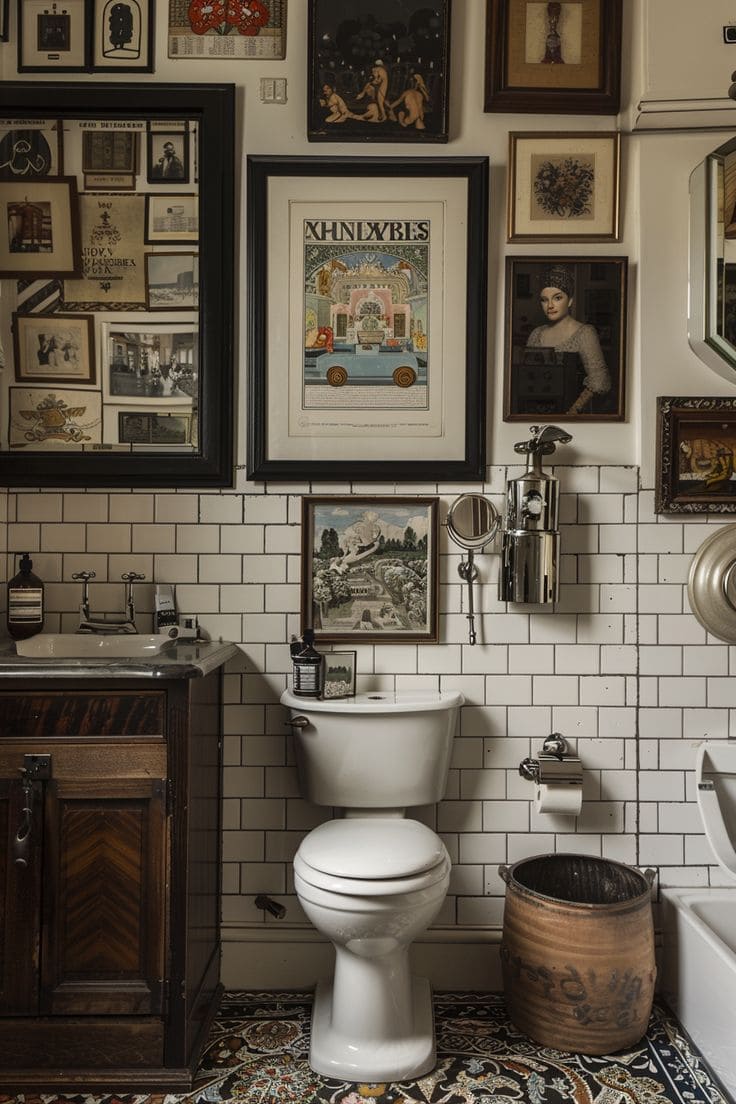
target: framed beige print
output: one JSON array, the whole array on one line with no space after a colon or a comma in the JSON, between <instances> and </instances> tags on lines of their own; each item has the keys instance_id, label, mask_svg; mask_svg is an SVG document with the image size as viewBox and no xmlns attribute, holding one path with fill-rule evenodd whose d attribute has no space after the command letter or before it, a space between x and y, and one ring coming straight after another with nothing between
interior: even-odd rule
<instances>
[{"instance_id":1,"label":"framed beige print","mask_svg":"<svg viewBox=\"0 0 736 1104\"><path fill-rule=\"evenodd\" d=\"M52 390L47 387L9 387L9 419L8 442L11 450L25 450L29 452L54 450L68 453L74 450L93 448L101 443L102 404L100 392L95 390L63 389L54 386Z\"/></svg>"},{"instance_id":2,"label":"framed beige print","mask_svg":"<svg viewBox=\"0 0 736 1104\"><path fill-rule=\"evenodd\" d=\"M0 181L0 277L51 276L70 276L79 274L81 262L76 177L57 177L34 180Z\"/></svg>"},{"instance_id":3,"label":"framed beige print","mask_svg":"<svg viewBox=\"0 0 736 1104\"><path fill-rule=\"evenodd\" d=\"M91 315L53 313L46 315L30 314L13 314L13 330L15 357L15 377L18 382L39 383L93 384L95 380L94 341L94 321Z\"/></svg>"},{"instance_id":4,"label":"framed beige print","mask_svg":"<svg viewBox=\"0 0 736 1104\"><path fill-rule=\"evenodd\" d=\"M18 41L17 48L19 72L44 72L61 73L86 71L87 66L87 49L88 29L86 0L69 0L62 4L50 3L46 0L18 0Z\"/></svg>"},{"instance_id":5,"label":"framed beige print","mask_svg":"<svg viewBox=\"0 0 736 1104\"><path fill-rule=\"evenodd\" d=\"M198 255L190 252L152 252L145 254L146 306L148 311L166 311L197 310L199 303L199 270Z\"/></svg>"},{"instance_id":6,"label":"framed beige print","mask_svg":"<svg viewBox=\"0 0 736 1104\"><path fill-rule=\"evenodd\" d=\"M61 120L21 120L19 126L0 126L0 180L34 179L49 176L55 177L62 174L63 157L62 144L63 126Z\"/></svg>"},{"instance_id":7,"label":"framed beige print","mask_svg":"<svg viewBox=\"0 0 736 1104\"><path fill-rule=\"evenodd\" d=\"M618 113L620 99L621 61L622 0L487 0L485 98L484 111L614 115Z\"/></svg>"},{"instance_id":8,"label":"framed beige print","mask_svg":"<svg viewBox=\"0 0 736 1104\"><path fill-rule=\"evenodd\" d=\"M199 211L198 196L194 194L150 194L145 195L145 224L144 239L147 244L167 244L171 245L197 243L199 236Z\"/></svg>"},{"instance_id":9,"label":"framed beige print","mask_svg":"<svg viewBox=\"0 0 736 1104\"><path fill-rule=\"evenodd\" d=\"M620 134L616 133L588 132L559 133L549 132L510 133L508 188L508 241L548 242L593 242L618 241L619 235Z\"/></svg>"}]
</instances>

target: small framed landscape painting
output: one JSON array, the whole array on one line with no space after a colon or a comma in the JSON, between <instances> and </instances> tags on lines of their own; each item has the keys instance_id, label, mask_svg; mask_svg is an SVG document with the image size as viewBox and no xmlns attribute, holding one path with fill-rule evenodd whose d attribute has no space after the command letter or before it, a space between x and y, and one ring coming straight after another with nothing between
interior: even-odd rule
<instances>
[{"instance_id":1,"label":"small framed landscape painting","mask_svg":"<svg viewBox=\"0 0 736 1104\"><path fill-rule=\"evenodd\" d=\"M302 625L313 627L316 640L339 642L436 642L438 638L438 498L357 496L345 497L305 496L302 501Z\"/></svg>"},{"instance_id":2,"label":"small framed landscape painting","mask_svg":"<svg viewBox=\"0 0 736 1104\"><path fill-rule=\"evenodd\" d=\"M356 651L342 651L324 654L324 680L323 699L354 696L356 687Z\"/></svg>"}]
</instances>

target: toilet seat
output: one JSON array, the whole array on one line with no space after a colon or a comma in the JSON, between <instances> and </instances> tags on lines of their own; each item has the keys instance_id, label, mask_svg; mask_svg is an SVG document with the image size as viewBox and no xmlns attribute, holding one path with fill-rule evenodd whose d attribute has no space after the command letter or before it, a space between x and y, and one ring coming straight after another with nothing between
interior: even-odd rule
<instances>
[{"instance_id":1,"label":"toilet seat","mask_svg":"<svg viewBox=\"0 0 736 1104\"><path fill-rule=\"evenodd\" d=\"M720 866L731 878L736 879L736 741L707 741L699 746L696 762L696 772L697 800L707 839Z\"/></svg>"},{"instance_id":2,"label":"toilet seat","mask_svg":"<svg viewBox=\"0 0 736 1104\"><path fill-rule=\"evenodd\" d=\"M303 841L294 860L295 873L307 883L317 888L348 895L379 896L411 892L428 888L444 878L451 864L445 846L435 833L418 821L388 818L384 820L371 817L329 821L314 829Z\"/></svg>"}]
</instances>

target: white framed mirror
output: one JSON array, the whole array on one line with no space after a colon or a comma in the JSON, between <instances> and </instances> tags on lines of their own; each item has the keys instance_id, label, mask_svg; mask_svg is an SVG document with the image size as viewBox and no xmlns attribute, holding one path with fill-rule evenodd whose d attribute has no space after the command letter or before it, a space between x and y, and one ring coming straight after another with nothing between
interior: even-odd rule
<instances>
[{"instance_id":1,"label":"white framed mirror","mask_svg":"<svg viewBox=\"0 0 736 1104\"><path fill-rule=\"evenodd\" d=\"M689 266L688 334L689 343L700 359L722 377L736 383L736 137L713 150L696 168L690 176L690 243Z\"/></svg>"}]
</instances>

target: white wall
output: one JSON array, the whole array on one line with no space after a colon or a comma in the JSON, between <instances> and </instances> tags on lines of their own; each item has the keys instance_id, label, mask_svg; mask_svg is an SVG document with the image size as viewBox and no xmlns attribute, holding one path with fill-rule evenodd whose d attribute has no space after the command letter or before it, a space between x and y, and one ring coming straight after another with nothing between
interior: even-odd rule
<instances>
[{"instance_id":1,"label":"white wall","mask_svg":"<svg viewBox=\"0 0 736 1104\"><path fill-rule=\"evenodd\" d=\"M721 53L721 10L709 9L670 46L669 60L651 67L644 15L673 21L691 7L689 0L625 0L624 100L621 118L487 114L482 111L485 7L481 0L453 0L451 140L447 146L411 147L308 144L305 139L306 0L290 0L287 55L285 62L178 62L165 59L165 4L159 4L157 60L153 81L235 81L238 85L238 148L241 164L239 224L238 453L242 465L245 445L245 322L243 157L247 154L443 156L488 154L491 164L489 332L489 470L484 488L499 504L523 427L501 421L505 257L509 254L581 253L625 255L630 265L627 415L624 423L574 425L574 443L561 454L563 589L558 610L508 609L495 600L496 556L482 558L482 644L466 644L465 598L457 574L458 555L442 537L441 644L434 646L359 646L360 687L459 686L467 696L446 801L419 814L443 834L455 863L452 888L436 931L418 953L441 985L451 964L456 985L494 981L487 944L498 937L503 895L496 864L548 849L574 849L659 867L663 883L700 884L718 880L699 827L690 774L696 742L705 735L735 736L734 650L707 636L688 611L685 584L691 555L718 520L657 517L653 512L656 395L731 394L730 385L699 362L686 343L688 175L705 153L723 141L729 131L627 132L644 92L654 103L660 86L671 94L671 70L690 80L689 56L718 42L708 80L725 63L724 94L730 79L731 55ZM227 674L225 842L226 984L309 984L322 959L292 893L290 860L301 836L325 815L300 800L278 698L290 668L286 640L299 624L300 498L310 484L248 484L240 470L233 490L202 494L182 488L135 492L12 492L0 499L7 512L7 548L33 551L36 568L47 582L48 626L74 629L78 594L70 574L87 566L97 570L99 602L115 601L120 571L134 568L153 580L175 582L181 610L199 614L205 631L241 642L243 657ZM623 129L622 241L604 246L508 246L505 241L506 173L509 131L616 129ZM585 809L578 821L535 814L517 763L555 729L577 744L585 766ZM465 486L344 483L314 486L321 493L438 493L444 509ZM259 103L259 77L287 76L286 106ZM268 921L252 902L258 892L273 893L289 905L286 922ZM0 47L0 73L14 78L15 42ZM142 587L142 611L150 610L150 591Z\"/></svg>"}]
</instances>

